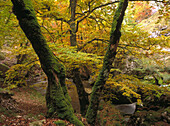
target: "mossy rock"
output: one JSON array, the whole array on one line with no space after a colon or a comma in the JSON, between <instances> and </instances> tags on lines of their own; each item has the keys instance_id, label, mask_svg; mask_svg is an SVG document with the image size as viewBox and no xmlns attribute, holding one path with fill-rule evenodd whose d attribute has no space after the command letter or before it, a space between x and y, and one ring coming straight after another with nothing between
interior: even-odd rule
<instances>
[{"instance_id":1,"label":"mossy rock","mask_svg":"<svg viewBox=\"0 0 170 126\"><path fill-rule=\"evenodd\" d=\"M136 125L147 126L161 124L160 126L167 125L170 123L169 114L167 111L169 111L169 108L163 109L164 108L160 109L157 111L149 110L145 111L147 110L137 111L134 115L133 114L130 118L127 124L127 125L132 126L130 125L138 126Z\"/></svg>"},{"instance_id":2,"label":"mossy rock","mask_svg":"<svg viewBox=\"0 0 170 126\"><path fill-rule=\"evenodd\" d=\"M5 71L6 73L8 69L9 71L9 67L6 65L1 63L0 66L0 77L5 77Z\"/></svg>"},{"instance_id":3,"label":"mossy rock","mask_svg":"<svg viewBox=\"0 0 170 126\"><path fill-rule=\"evenodd\" d=\"M144 107L145 107L149 110L157 110L163 108L167 108L170 104L170 97L169 93L167 94L163 94L159 97L151 96L147 96L143 99ZM154 92L151 93L154 94Z\"/></svg>"},{"instance_id":4,"label":"mossy rock","mask_svg":"<svg viewBox=\"0 0 170 126\"><path fill-rule=\"evenodd\" d=\"M4 60L5 58L5 57L4 53L0 52L0 60Z\"/></svg>"}]
</instances>

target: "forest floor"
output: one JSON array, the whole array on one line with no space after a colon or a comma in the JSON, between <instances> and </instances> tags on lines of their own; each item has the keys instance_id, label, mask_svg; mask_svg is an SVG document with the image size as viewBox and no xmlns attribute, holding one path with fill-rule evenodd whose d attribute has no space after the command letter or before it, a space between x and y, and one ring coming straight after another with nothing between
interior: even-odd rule
<instances>
[{"instance_id":1,"label":"forest floor","mask_svg":"<svg viewBox=\"0 0 170 126\"><path fill-rule=\"evenodd\" d=\"M0 94L0 126L57 126L54 122L61 120L57 118L51 119L46 119L45 114L46 116L46 109L45 96L33 88L31 87L20 87L22 88L17 88L12 90L11 92L13 96L5 98L2 98ZM114 108L104 104L102 104L99 109L100 109L97 119L97 126L111 126L120 125L123 120L122 116L120 115L119 111L115 110ZM65 126L72 126L74 125L65 120L60 121L63 123L64 121ZM82 118L80 114L76 114L76 115L79 119L83 120L85 118ZM88 126L88 125L89 124L85 125Z\"/></svg>"},{"instance_id":2,"label":"forest floor","mask_svg":"<svg viewBox=\"0 0 170 126\"><path fill-rule=\"evenodd\" d=\"M60 119L54 118L56 119L46 119L45 117L46 113L45 96L42 95L34 89L32 88L26 87L21 88L13 89L12 92L14 95L10 98L2 99L1 97L0 112L0 126L55 126L54 121L58 121ZM63 122L69 126L73 126L73 125L66 121Z\"/></svg>"}]
</instances>

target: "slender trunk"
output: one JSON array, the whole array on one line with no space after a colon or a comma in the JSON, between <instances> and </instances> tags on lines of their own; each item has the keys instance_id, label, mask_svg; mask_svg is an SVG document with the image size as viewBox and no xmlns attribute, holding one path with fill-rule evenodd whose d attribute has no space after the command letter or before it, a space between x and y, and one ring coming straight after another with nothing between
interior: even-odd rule
<instances>
[{"instance_id":1,"label":"slender trunk","mask_svg":"<svg viewBox=\"0 0 170 126\"><path fill-rule=\"evenodd\" d=\"M75 14L76 8L77 0L70 0L71 15L70 22L70 42L71 46L76 46L77 45L76 34L75 18Z\"/></svg>"},{"instance_id":2,"label":"slender trunk","mask_svg":"<svg viewBox=\"0 0 170 126\"><path fill-rule=\"evenodd\" d=\"M83 126L82 122L77 119L73 112L73 109L69 101L70 97L69 99L67 91L65 84L65 69L64 67L54 55L47 44L47 43L41 32L39 24L38 24L36 16L30 0L11 0L13 4L13 11L19 21L19 24L22 29L27 37L30 41L35 51L38 56L43 70L46 74L48 78L48 85L46 97L46 102L48 110L47 114L48 118L56 115L60 118L69 120L69 121L77 126Z\"/></svg>"},{"instance_id":3,"label":"slender trunk","mask_svg":"<svg viewBox=\"0 0 170 126\"><path fill-rule=\"evenodd\" d=\"M86 113L89 102L88 99L88 95L85 91L83 86L82 81L80 76L79 69L74 69L73 72L73 76L74 76L73 78L74 82L76 85L79 97L80 107L80 111L82 115L86 115L84 114ZM75 46L77 45L76 32L75 16L77 1L78 0L70 0L71 15L70 22L71 20L70 27L70 40L71 46Z\"/></svg>"},{"instance_id":4,"label":"slender trunk","mask_svg":"<svg viewBox=\"0 0 170 126\"><path fill-rule=\"evenodd\" d=\"M80 107L80 111L83 116L85 116L87 109L89 104L88 95L85 91L84 88L81 78L80 73L78 68L74 68L76 69L73 69L73 82L76 84L77 90L79 97Z\"/></svg>"},{"instance_id":5,"label":"slender trunk","mask_svg":"<svg viewBox=\"0 0 170 126\"><path fill-rule=\"evenodd\" d=\"M120 30L124 15L126 9L128 5L128 0L120 0L120 2L114 16L111 30L110 37L110 43L107 50L105 55L102 69L93 87L90 102L90 104L87 111L86 116L88 123L92 125L93 126L95 125L95 122L97 114L98 107L99 105L100 95L106 81L109 75L111 67L116 55L118 45L121 35L121 34Z\"/></svg>"}]
</instances>

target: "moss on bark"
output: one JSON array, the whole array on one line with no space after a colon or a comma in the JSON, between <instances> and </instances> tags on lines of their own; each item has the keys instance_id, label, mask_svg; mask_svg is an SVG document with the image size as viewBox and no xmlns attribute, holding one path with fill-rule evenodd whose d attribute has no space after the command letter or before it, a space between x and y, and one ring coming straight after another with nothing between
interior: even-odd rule
<instances>
[{"instance_id":1,"label":"moss on bark","mask_svg":"<svg viewBox=\"0 0 170 126\"><path fill-rule=\"evenodd\" d=\"M65 69L64 67L54 55L47 44L46 40L45 39L41 33L41 30L39 24L38 24L36 16L30 0L11 0L13 4L13 11L19 21L20 26L31 43L35 51L39 58L42 68L46 74L48 78L48 85L46 97L46 102L48 110L47 115L49 117L51 117L57 115L59 118L66 119L77 126L83 126L83 123L77 119L73 112L73 109L70 103L70 99L68 95L67 89L65 85Z\"/></svg>"},{"instance_id":2,"label":"moss on bark","mask_svg":"<svg viewBox=\"0 0 170 126\"><path fill-rule=\"evenodd\" d=\"M110 72L111 67L116 55L116 53L119 41L121 35L120 30L124 15L124 13L128 5L128 0L120 0L120 2L116 11L113 19L112 26L110 34L110 43L108 47L105 55L102 69L93 87L91 97L90 104L87 111L86 116L88 123L92 125L93 126L95 125L95 122L100 99L100 95L106 81Z\"/></svg>"}]
</instances>

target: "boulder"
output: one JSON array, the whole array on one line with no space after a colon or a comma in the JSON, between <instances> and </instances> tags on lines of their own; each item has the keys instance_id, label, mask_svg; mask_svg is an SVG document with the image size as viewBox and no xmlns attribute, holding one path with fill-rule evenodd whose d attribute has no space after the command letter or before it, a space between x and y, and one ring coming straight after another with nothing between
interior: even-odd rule
<instances>
[{"instance_id":1,"label":"boulder","mask_svg":"<svg viewBox=\"0 0 170 126\"><path fill-rule=\"evenodd\" d=\"M119 110L121 112L125 114L133 114L135 112L136 108L136 102L131 104L126 104L116 105L115 108Z\"/></svg>"},{"instance_id":2,"label":"boulder","mask_svg":"<svg viewBox=\"0 0 170 126\"><path fill-rule=\"evenodd\" d=\"M168 108L164 109L160 109L156 111L152 110L147 110L149 111L144 110L142 111L138 111L133 115L132 115L127 123L128 126L149 126L153 125L158 126L169 126L170 120L169 115L170 117L170 114L167 109L170 109Z\"/></svg>"},{"instance_id":3,"label":"boulder","mask_svg":"<svg viewBox=\"0 0 170 126\"><path fill-rule=\"evenodd\" d=\"M158 98L155 98L149 97L143 100L143 106L141 107L137 107L137 109L135 113L131 116L127 124L129 126L149 126L153 125L158 126L169 126L170 120L170 107L169 101L170 97L167 93L167 95L163 95Z\"/></svg>"}]
</instances>

